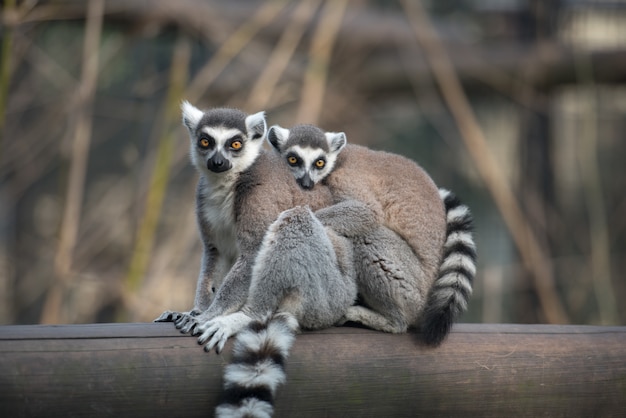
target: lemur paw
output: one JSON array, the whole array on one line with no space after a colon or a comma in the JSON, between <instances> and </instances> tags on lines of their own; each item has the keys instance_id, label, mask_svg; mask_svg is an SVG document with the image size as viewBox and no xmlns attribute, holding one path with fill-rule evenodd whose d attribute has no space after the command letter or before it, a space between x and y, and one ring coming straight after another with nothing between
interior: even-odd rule
<instances>
[{"instance_id":1,"label":"lemur paw","mask_svg":"<svg viewBox=\"0 0 626 418\"><path fill-rule=\"evenodd\" d=\"M199 323L196 312L192 311L188 313L183 313L181 317L176 320L175 323L176 328L180 330L182 334L183 333L190 333L195 336L194 329Z\"/></svg>"},{"instance_id":2,"label":"lemur paw","mask_svg":"<svg viewBox=\"0 0 626 418\"><path fill-rule=\"evenodd\" d=\"M344 314L334 325L335 326L340 327L345 325L346 323L350 321Z\"/></svg>"},{"instance_id":3,"label":"lemur paw","mask_svg":"<svg viewBox=\"0 0 626 418\"><path fill-rule=\"evenodd\" d=\"M195 321L195 319L187 317L184 317L176 323L176 328L180 330L181 333L185 334L190 333L191 335L195 335L194 331L195 327L199 324Z\"/></svg>"},{"instance_id":4,"label":"lemur paw","mask_svg":"<svg viewBox=\"0 0 626 418\"><path fill-rule=\"evenodd\" d=\"M188 312L167 311L163 312L160 316L153 320L153 322L172 322L177 323L186 317L196 317L202 313L198 310L195 309Z\"/></svg>"},{"instance_id":5,"label":"lemur paw","mask_svg":"<svg viewBox=\"0 0 626 418\"><path fill-rule=\"evenodd\" d=\"M196 327L196 330L201 333L198 339L198 344L206 344L204 350L208 352L215 347L216 352L219 353L222 351L227 340L234 335L247 326L253 320L241 312L237 312L229 315L220 316L206 322Z\"/></svg>"},{"instance_id":6,"label":"lemur paw","mask_svg":"<svg viewBox=\"0 0 626 418\"><path fill-rule=\"evenodd\" d=\"M153 320L153 322L175 322L184 314L179 312L173 311L164 311L160 316Z\"/></svg>"}]
</instances>

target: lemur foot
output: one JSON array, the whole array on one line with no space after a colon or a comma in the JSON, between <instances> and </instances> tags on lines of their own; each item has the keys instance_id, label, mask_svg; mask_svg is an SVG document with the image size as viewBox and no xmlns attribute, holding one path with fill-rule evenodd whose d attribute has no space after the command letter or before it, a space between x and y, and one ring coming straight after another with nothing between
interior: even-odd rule
<instances>
[{"instance_id":1,"label":"lemur foot","mask_svg":"<svg viewBox=\"0 0 626 418\"><path fill-rule=\"evenodd\" d=\"M334 325L334 326L339 327L344 326L348 321L349 323L349 320L344 314Z\"/></svg>"},{"instance_id":2,"label":"lemur foot","mask_svg":"<svg viewBox=\"0 0 626 418\"><path fill-rule=\"evenodd\" d=\"M208 352L215 347L217 354L221 353L227 340L247 326L253 319L241 312L236 312L232 314L217 317L202 324L196 327L196 331L202 333L198 339L199 344L206 344L204 350Z\"/></svg>"},{"instance_id":3,"label":"lemur foot","mask_svg":"<svg viewBox=\"0 0 626 418\"><path fill-rule=\"evenodd\" d=\"M183 314L184 313L173 311L164 311L160 316L153 320L153 322L175 322L180 319Z\"/></svg>"},{"instance_id":4,"label":"lemur foot","mask_svg":"<svg viewBox=\"0 0 626 418\"><path fill-rule=\"evenodd\" d=\"M191 335L195 335L194 329L199 323L197 316L192 313L184 313L175 323L176 328L178 329L183 333L191 333Z\"/></svg>"}]
</instances>

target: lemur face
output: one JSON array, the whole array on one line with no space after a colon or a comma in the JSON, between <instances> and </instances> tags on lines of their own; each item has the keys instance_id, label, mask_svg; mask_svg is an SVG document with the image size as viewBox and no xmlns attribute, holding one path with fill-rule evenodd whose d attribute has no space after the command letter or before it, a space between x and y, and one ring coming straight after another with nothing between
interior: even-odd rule
<instances>
[{"instance_id":1,"label":"lemur face","mask_svg":"<svg viewBox=\"0 0 626 418\"><path fill-rule=\"evenodd\" d=\"M310 190L332 172L337 158L340 152L346 144L345 133L324 133L320 129L310 125L298 125L289 130L276 125L271 127L268 133L268 140L284 159L300 186L305 189Z\"/></svg>"},{"instance_id":2,"label":"lemur face","mask_svg":"<svg viewBox=\"0 0 626 418\"><path fill-rule=\"evenodd\" d=\"M254 162L260 151L266 132L265 114L261 112L248 116L243 112L233 109L213 109L203 112L187 102L182 103L183 123L188 129L191 143L190 148L192 162L199 170L216 174L228 172L240 172L246 169Z\"/></svg>"}]
</instances>

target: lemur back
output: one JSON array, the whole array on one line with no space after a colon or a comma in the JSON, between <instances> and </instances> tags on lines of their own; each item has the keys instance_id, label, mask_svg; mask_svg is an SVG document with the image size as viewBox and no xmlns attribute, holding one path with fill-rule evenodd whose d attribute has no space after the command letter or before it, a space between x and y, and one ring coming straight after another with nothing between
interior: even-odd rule
<instances>
[{"instance_id":1,"label":"lemur back","mask_svg":"<svg viewBox=\"0 0 626 418\"><path fill-rule=\"evenodd\" d=\"M307 190L316 190L316 183L323 187L329 187L336 202L355 200L366 204L376 216L379 228L373 229L369 236L356 237L354 252L362 254L355 261L366 260L359 274L359 291L368 307L354 307L348 318L385 331L404 332L407 326L420 326L425 343L437 345L444 339L457 315L466 309L475 270L475 247L470 233L472 220L467 208L459 203L454 207L444 206L437 187L425 171L414 162L404 157L355 145L347 145L344 133L325 133L312 125L298 125L289 130L276 126L270 128L268 139L290 167L299 184ZM376 311L384 317L372 315L371 310ZM319 218L323 220L332 219L331 215ZM458 230L457 225L463 225L464 229ZM319 212L332 210L328 208Z\"/></svg>"}]
</instances>

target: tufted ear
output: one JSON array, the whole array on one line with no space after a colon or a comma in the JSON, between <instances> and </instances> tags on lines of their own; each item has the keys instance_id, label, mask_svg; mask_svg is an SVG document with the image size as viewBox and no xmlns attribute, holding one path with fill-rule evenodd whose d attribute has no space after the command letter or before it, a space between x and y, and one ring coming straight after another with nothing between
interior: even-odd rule
<instances>
[{"instance_id":1,"label":"tufted ear","mask_svg":"<svg viewBox=\"0 0 626 418\"><path fill-rule=\"evenodd\" d=\"M333 132L326 132L325 135L331 152L339 152L347 143L347 139L345 133L341 132L337 133Z\"/></svg>"},{"instance_id":2,"label":"tufted ear","mask_svg":"<svg viewBox=\"0 0 626 418\"><path fill-rule=\"evenodd\" d=\"M187 128L190 132L194 132L203 116L204 112L192 105L187 101L183 101L181 104L182 115L182 119L183 123Z\"/></svg>"},{"instance_id":3,"label":"tufted ear","mask_svg":"<svg viewBox=\"0 0 626 418\"><path fill-rule=\"evenodd\" d=\"M269 129L268 136L268 141L277 151L281 152L284 145L287 141L289 137L289 130L281 127L278 125L274 125Z\"/></svg>"},{"instance_id":4,"label":"tufted ear","mask_svg":"<svg viewBox=\"0 0 626 418\"><path fill-rule=\"evenodd\" d=\"M248 132L252 139L257 139L262 138L266 135L267 127L265 117L265 112L262 111L257 113L250 115L246 117L245 122L246 128Z\"/></svg>"}]
</instances>

